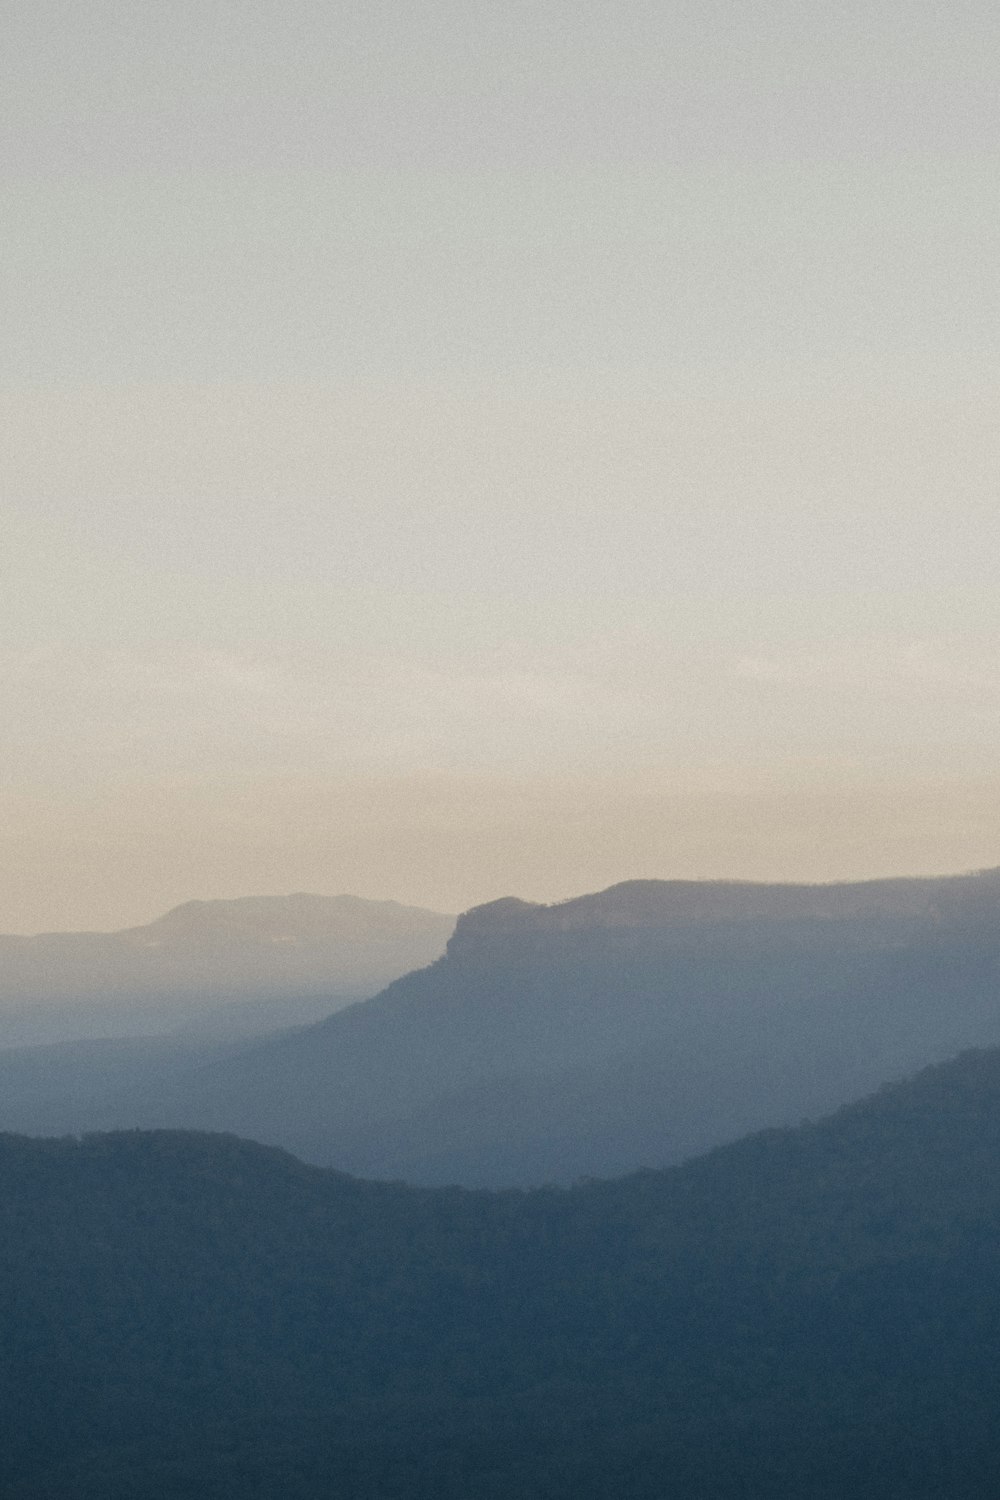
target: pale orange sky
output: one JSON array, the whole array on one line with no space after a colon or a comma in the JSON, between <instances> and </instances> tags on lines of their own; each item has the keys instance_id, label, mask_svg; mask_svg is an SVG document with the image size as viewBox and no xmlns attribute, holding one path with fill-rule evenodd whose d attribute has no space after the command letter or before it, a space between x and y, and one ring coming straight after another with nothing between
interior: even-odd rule
<instances>
[{"instance_id":1,"label":"pale orange sky","mask_svg":"<svg viewBox=\"0 0 1000 1500\"><path fill-rule=\"evenodd\" d=\"M74 789L5 812L6 829L0 886L7 931L103 929L143 922L186 899L304 890L333 894L346 891L453 911L509 893L551 902L626 879L663 877L827 880L957 872L996 863L1000 821L993 775L942 781L861 778L847 767L814 776L786 768L785 775L648 773L610 778L496 778L425 774L406 777L309 778L248 775L214 784L199 778L118 785L81 800Z\"/></svg>"},{"instance_id":2,"label":"pale orange sky","mask_svg":"<svg viewBox=\"0 0 1000 1500\"><path fill-rule=\"evenodd\" d=\"M124 925L190 897L302 889L386 896L454 910L503 893L554 899L637 875L835 878L1000 864L997 799L1000 432L996 351L998 11L987 4L764 5L424 0L402 7L181 1L168 7L14 0L5 47L3 192L10 268L0 284L0 495L4 514L0 560L0 931Z\"/></svg>"}]
</instances>

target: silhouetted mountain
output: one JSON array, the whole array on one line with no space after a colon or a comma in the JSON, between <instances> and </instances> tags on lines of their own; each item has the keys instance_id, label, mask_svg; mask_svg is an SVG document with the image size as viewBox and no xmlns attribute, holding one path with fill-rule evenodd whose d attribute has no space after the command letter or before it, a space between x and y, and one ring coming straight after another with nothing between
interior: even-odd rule
<instances>
[{"instance_id":1,"label":"silhouetted mountain","mask_svg":"<svg viewBox=\"0 0 1000 1500\"><path fill-rule=\"evenodd\" d=\"M690 1500L847 1500L980 1500L993 1492L1000 1455L996 1410L1000 1298L1000 1051L969 1054L814 1125L756 1136L675 1169L564 1189L494 1194L360 1182L232 1138L143 1132L75 1140L0 1139L0 1419L0 1493L11 1500L308 1500L343 1494L358 1500L656 1500L675 1494Z\"/></svg>"},{"instance_id":2,"label":"silhouetted mountain","mask_svg":"<svg viewBox=\"0 0 1000 1500\"><path fill-rule=\"evenodd\" d=\"M379 990L396 977L439 956L454 926L453 917L392 902L298 894L186 903L147 925L112 933L52 933L32 937L0 936L0 1045L22 1045L82 1037L119 1036L172 1031L185 1024L219 1034L260 1031L315 1018Z\"/></svg>"},{"instance_id":3,"label":"silhouetted mountain","mask_svg":"<svg viewBox=\"0 0 1000 1500\"><path fill-rule=\"evenodd\" d=\"M971 1046L1000 1042L1000 875L810 887L639 881L549 908L507 899L460 917L445 958L318 1024L207 1055L108 1055L103 1071L86 1058L87 1078L74 1078L72 1055L0 1058L0 1126L37 1132L142 1125L228 1130L291 1149L307 1159L372 1176L472 1185L528 1184L663 1165L764 1126L793 1123L860 1096L882 1082Z\"/></svg>"}]
</instances>

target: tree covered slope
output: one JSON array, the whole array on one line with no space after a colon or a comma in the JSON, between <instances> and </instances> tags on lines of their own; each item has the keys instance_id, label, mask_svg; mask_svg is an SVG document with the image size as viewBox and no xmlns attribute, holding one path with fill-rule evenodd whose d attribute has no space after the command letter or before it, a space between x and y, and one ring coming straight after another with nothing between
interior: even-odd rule
<instances>
[{"instance_id":1,"label":"tree covered slope","mask_svg":"<svg viewBox=\"0 0 1000 1500\"><path fill-rule=\"evenodd\" d=\"M676 1169L559 1189L494 1194L357 1181L230 1137L138 1132L76 1140L0 1141L0 1334L2 1338L0 1492L11 1500L224 1500L280 1494L302 1500L338 1495L399 1500L578 1500L745 1497L985 1497L1000 1462L1000 1360L1000 1051L972 1053L811 1126L755 1136Z\"/></svg>"}]
</instances>

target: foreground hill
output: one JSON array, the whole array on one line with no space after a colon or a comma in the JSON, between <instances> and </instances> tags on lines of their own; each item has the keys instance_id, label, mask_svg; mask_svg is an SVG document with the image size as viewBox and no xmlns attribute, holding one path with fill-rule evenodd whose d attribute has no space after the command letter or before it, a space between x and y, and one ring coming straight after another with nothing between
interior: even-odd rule
<instances>
[{"instance_id":1,"label":"foreground hill","mask_svg":"<svg viewBox=\"0 0 1000 1500\"><path fill-rule=\"evenodd\" d=\"M195 1025L221 1033L260 1031L324 1015L336 1007L378 991L395 977L438 958L453 928L454 917L385 901L298 894L186 903L147 925L110 933L53 933L30 937L0 935L0 1045L12 1046L85 1037L123 1036L172 1031L181 1025Z\"/></svg>"},{"instance_id":2,"label":"foreground hill","mask_svg":"<svg viewBox=\"0 0 1000 1500\"><path fill-rule=\"evenodd\" d=\"M380 995L311 1026L227 1050L144 1057L134 1049L0 1056L0 1127L42 1132L142 1125L225 1130L286 1147L307 1159L358 1173L428 1184L524 1185L668 1164L761 1127L799 1122L966 1047L1000 1042L1000 874L956 878L810 887L640 881L550 908L503 900L460 917L445 958L394 983Z\"/></svg>"},{"instance_id":3,"label":"foreground hill","mask_svg":"<svg viewBox=\"0 0 1000 1500\"><path fill-rule=\"evenodd\" d=\"M161 1133L46 1141L0 1138L0 1243L3 1247L0 1490L7 1500L257 1500L277 1494L300 1500L343 1494L362 1500L658 1500L674 1494L687 1500L981 1497L992 1493L1000 1452L996 1415L1000 1318L1000 1051L967 1055L815 1125L757 1136L676 1169L562 1190L492 1194L359 1182L233 1138Z\"/></svg>"}]
</instances>

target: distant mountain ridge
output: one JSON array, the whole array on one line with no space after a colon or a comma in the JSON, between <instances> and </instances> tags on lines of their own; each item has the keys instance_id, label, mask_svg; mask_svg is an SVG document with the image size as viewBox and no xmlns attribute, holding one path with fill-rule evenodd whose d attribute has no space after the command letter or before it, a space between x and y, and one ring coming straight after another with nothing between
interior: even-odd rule
<instances>
[{"instance_id":1,"label":"distant mountain ridge","mask_svg":"<svg viewBox=\"0 0 1000 1500\"><path fill-rule=\"evenodd\" d=\"M762 921L837 921L880 918L948 920L963 912L1000 910L1000 872L1000 868L956 876L899 878L810 884L725 881L636 880L618 883L600 892L552 904L533 903L510 897L475 907L458 918L451 945L454 949L483 936L608 927L688 928Z\"/></svg>"},{"instance_id":2,"label":"distant mountain ridge","mask_svg":"<svg viewBox=\"0 0 1000 1500\"><path fill-rule=\"evenodd\" d=\"M338 1006L377 991L399 975L439 957L454 926L454 917L385 900L300 894L186 902L147 924L108 933L49 933L29 937L0 935L0 1045L168 1030L205 1019L205 1012L228 1005L253 1021L256 1029L314 1017Z\"/></svg>"},{"instance_id":3,"label":"distant mountain ridge","mask_svg":"<svg viewBox=\"0 0 1000 1500\"><path fill-rule=\"evenodd\" d=\"M432 932L436 935L454 925L454 917L388 900L374 900L350 895L324 896L301 892L275 896L248 896L224 900L194 900L181 904L145 926L125 930L117 935L158 940L189 940L200 938L213 943L249 939L260 941L303 941L319 939L355 939L364 934L385 941L394 936L409 937L415 932Z\"/></svg>"},{"instance_id":4,"label":"distant mountain ridge","mask_svg":"<svg viewBox=\"0 0 1000 1500\"><path fill-rule=\"evenodd\" d=\"M685 882L633 882L549 908L509 899L474 909L459 920L444 957L395 981L379 994L307 1026L206 1055L118 1053L0 1055L0 1127L46 1132L130 1126L228 1130L292 1150L308 1160L370 1176L473 1186L526 1185L666 1165L762 1127L790 1124L856 1099L880 1084L969 1047L1000 1044L1000 872L969 876L804 888Z\"/></svg>"}]
</instances>

